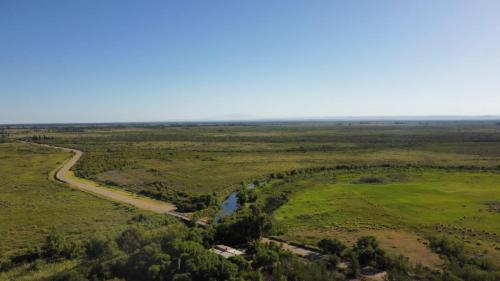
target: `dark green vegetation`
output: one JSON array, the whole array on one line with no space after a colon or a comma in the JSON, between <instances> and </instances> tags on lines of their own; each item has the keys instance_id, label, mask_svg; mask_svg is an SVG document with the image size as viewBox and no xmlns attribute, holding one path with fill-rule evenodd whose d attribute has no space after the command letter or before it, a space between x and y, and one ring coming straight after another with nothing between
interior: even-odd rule
<instances>
[{"instance_id":1,"label":"dark green vegetation","mask_svg":"<svg viewBox=\"0 0 500 281\"><path fill-rule=\"evenodd\" d=\"M275 244L264 245L257 242L250 242L247 257L237 256L226 259L213 253L208 249L215 242L212 229L189 228L177 222L142 216L137 216L131 227L112 237L97 236L77 241L69 240L57 232L50 233L40 251L36 253L37 257L30 265L31 271L38 272L45 268L56 268L51 274L33 276L38 280L64 280L68 281L85 280L111 280L144 281L177 280L215 281L234 280L263 280L264 276L269 280L302 280L306 281L323 280L333 280L333 273L327 270L326 264L305 261L281 249ZM18 280L19 272L30 270L23 268L14 268L0 276L8 280ZM4 262L3 266L10 266Z\"/></svg>"},{"instance_id":2,"label":"dark green vegetation","mask_svg":"<svg viewBox=\"0 0 500 281\"><path fill-rule=\"evenodd\" d=\"M259 208L255 206L251 206L250 208L244 208L240 210L234 215L224 219L217 225L215 235L215 240L231 245L244 246L250 242L259 239L265 235L271 234L272 228L272 222L269 216Z\"/></svg>"}]
</instances>

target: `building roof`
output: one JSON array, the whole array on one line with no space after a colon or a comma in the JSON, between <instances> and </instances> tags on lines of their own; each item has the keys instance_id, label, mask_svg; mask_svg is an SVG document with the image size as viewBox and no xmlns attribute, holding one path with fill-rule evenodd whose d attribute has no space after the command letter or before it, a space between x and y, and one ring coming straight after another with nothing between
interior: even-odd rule
<instances>
[{"instance_id":1,"label":"building roof","mask_svg":"<svg viewBox=\"0 0 500 281\"><path fill-rule=\"evenodd\" d=\"M212 253L213 251L214 253L224 257L227 258L234 256L243 255L244 253L244 252L225 245L216 245L215 247L211 249Z\"/></svg>"}]
</instances>

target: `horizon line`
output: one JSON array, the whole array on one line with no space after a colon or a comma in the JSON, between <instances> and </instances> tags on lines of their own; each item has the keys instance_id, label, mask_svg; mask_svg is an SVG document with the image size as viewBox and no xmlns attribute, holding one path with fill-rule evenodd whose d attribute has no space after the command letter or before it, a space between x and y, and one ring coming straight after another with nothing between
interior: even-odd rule
<instances>
[{"instance_id":1,"label":"horizon line","mask_svg":"<svg viewBox=\"0 0 500 281\"><path fill-rule=\"evenodd\" d=\"M256 122L260 123L271 122L314 122L341 121L346 122L350 121L363 122L392 121L467 121L500 121L500 115L376 115L372 116L355 115L351 116L336 116L314 117L278 117L262 118L258 117L252 118L236 118L232 119L216 118L190 119L169 120L155 121L106 121L88 122L84 121L80 122L41 122L19 123L0 123L0 126L18 126L41 125L99 125L122 124L159 124L200 123L237 123Z\"/></svg>"}]
</instances>

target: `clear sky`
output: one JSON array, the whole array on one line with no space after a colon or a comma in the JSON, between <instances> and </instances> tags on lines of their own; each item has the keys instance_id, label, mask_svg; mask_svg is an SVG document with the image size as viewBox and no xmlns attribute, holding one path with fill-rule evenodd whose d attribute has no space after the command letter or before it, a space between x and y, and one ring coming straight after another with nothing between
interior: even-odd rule
<instances>
[{"instance_id":1,"label":"clear sky","mask_svg":"<svg viewBox=\"0 0 500 281\"><path fill-rule=\"evenodd\" d=\"M500 115L500 0L396 0L392 1L354 0L303 0L179 1L69 0L0 0L0 123L147 121L187 120L249 117L274 118L344 116L437 115Z\"/></svg>"}]
</instances>

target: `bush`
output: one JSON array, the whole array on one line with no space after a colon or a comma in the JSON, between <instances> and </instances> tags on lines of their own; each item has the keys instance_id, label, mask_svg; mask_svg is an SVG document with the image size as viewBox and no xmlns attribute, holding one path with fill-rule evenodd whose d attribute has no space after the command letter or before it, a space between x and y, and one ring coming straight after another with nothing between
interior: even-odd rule
<instances>
[{"instance_id":1,"label":"bush","mask_svg":"<svg viewBox=\"0 0 500 281\"><path fill-rule=\"evenodd\" d=\"M124 251L128 253L132 253L136 250L140 248L143 243L144 238L142 233L138 230L134 228L130 228L132 229L128 229L123 232L116 238L116 242L119 248Z\"/></svg>"},{"instance_id":2,"label":"bush","mask_svg":"<svg viewBox=\"0 0 500 281\"><path fill-rule=\"evenodd\" d=\"M388 259L385 254L383 250L379 248L379 245L375 237L371 236L365 236L359 238L353 249L357 254L360 265L365 266L371 266L376 267L381 269L385 269L388 263Z\"/></svg>"},{"instance_id":3,"label":"bush","mask_svg":"<svg viewBox=\"0 0 500 281\"><path fill-rule=\"evenodd\" d=\"M60 259L69 259L74 258L80 255L81 251L80 247L76 244L71 242L66 241L66 240L62 234L56 232L52 232L52 233L48 235L44 244L42 247L42 257L50 261L54 261Z\"/></svg>"},{"instance_id":4,"label":"bush","mask_svg":"<svg viewBox=\"0 0 500 281\"><path fill-rule=\"evenodd\" d=\"M367 177L362 177L360 178L356 181L353 183L362 184L380 184L384 183L384 179L380 177L372 176L365 176Z\"/></svg>"},{"instance_id":5,"label":"bush","mask_svg":"<svg viewBox=\"0 0 500 281\"><path fill-rule=\"evenodd\" d=\"M337 255L333 254L328 254L330 255L326 255L323 260L328 266L331 270L336 270L337 265L338 265L341 260Z\"/></svg>"},{"instance_id":6,"label":"bush","mask_svg":"<svg viewBox=\"0 0 500 281\"><path fill-rule=\"evenodd\" d=\"M257 197L257 195L254 189L247 189L245 188L241 190L240 191L237 196L238 198L238 204L242 206L243 205L246 203L252 203L256 201Z\"/></svg>"},{"instance_id":7,"label":"bush","mask_svg":"<svg viewBox=\"0 0 500 281\"><path fill-rule=\"evenodd\" d=\"M152 243L145 246L135 254L131 256L127 262L126 267L128 277L137 280L167 280L169 276L168 266L169 268L171 261L170 256L162 251L160 246L156 243Z\"/></svg>"},{"instance_id":8,"label":"bush","mask_svg":"<svg viewBox=\"0 0 500 281\"><path fill-rule=\"evenodd\" d=\"M429 238L430 244L431 249L440 254L447 256L449 258L456 259L459 261L465 261L464 245L461 241L444 236L437 237L433 237Z\"/></svg>"},{"instance_id":9,"label":"bush","mask_svg":"<svg viewBox=\"0 0 500 281\"><path fill-rule=\"evenodd\" d=\"M288 198L286 194L281 194L279 195L274 195L266 198L266 200L264 204L263 211L268 214L270 214L276 210L284 204L288 202Z\"/></svg>"},{"instance_id":10,"label":"bush","mask_svg":"<svg viewBox=\"0 0 500 281\"><path fill-rule=\"evenodd\" d=\"M159 200L170 202L174 203L177 207L177 211L182 212L192 212L205 209L211 206L218 206L217 196L208 194L195 196L190 196L186 193L175 191L164 186L160 183L152 183L153 187L139 191L139 194Z\"/></svg>"},{"instance_id":11,"label":"bush","mask_svg":"<svg viewBox=\"0 0 500 281\"><path fill-rule=\"evenodd\" d=\"M320 247L323 251L325 253L333 255L342 256L343 251L346 249L346 246L340 241L336 239L323 239L318 242L319 249Z\"/></svg>"},{"instance_id":12,"label":"bush","mask_svg":"<svg viewBox=\"0 0 500 281\"><path fill-rule=\"evenodd\" d=\"M357 278L360 274L360 269L359 259L358 255L354 252L349 253L348 262L349 260L348 276L353 278Z\"/></svg>"},{"instance_id":13,"label":"bush","mask_svg":"<svg viewBox=\"0 0 500 281\"><path fill-rule=\"evenodd\" d=\"M388 259L388 263L387 267L390 269L387 272L387 280L390 281L407 281L414 280L410 278L410 275L413 270L410 263L408 258L401 255L397 257L392 259Z\"/></svg>"},{"instance_id":14,"label":"bush","mask_svg":"<svg viewBox=\"0 0 500 281\"><path fill-rule=\"evenodd\" d=\"M108 239L95 237L88 241L85 246L85 253L87 257L87 258L91 259L109 258L113 256L115 254L116 250L116 244L112 241Z\"/></svg>"}]
</instances>

